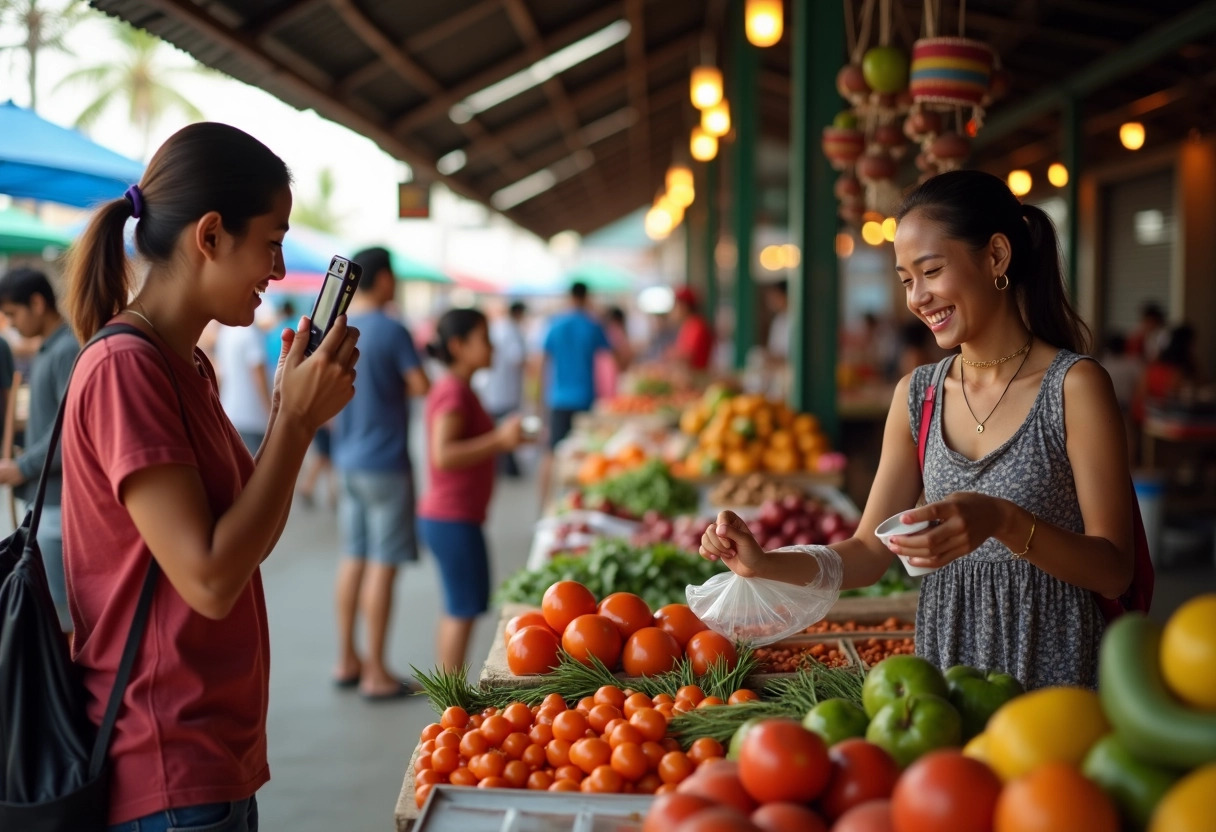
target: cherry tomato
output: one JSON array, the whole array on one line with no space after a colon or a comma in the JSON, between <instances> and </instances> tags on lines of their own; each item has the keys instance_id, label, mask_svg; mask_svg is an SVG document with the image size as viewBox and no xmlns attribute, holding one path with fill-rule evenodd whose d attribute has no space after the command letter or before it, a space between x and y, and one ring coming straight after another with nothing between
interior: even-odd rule
<instances>
[{"instance_id":1,"label":"cherry tomato","mask_svg":"<svg viewBox=\"0 0 1216 832\"><path fill-rule=\"evenodd\" d=\"M462 731L467 727L469 720L469 716L467 712L464 708L457 706L450 706L444 710L440 720L441 727Z\"/></svg>"},{"instance_id":2,"label":"cherry tomato","mask_svg":"<svg viewBox=\"0 0 1216 832\"><path fill-rule=\"evenodd\" d=\"M589 725L587 716L578 710L568 710L558 714L554 719L552 730L555 738L572 742L584 737Z\"/></svg>"}]
</instances>

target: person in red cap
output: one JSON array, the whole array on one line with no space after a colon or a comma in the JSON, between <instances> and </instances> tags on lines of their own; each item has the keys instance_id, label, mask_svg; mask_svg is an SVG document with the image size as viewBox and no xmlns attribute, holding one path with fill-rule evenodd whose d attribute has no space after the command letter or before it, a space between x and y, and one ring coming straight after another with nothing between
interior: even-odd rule
<instances>
[{"instance_id":1,"label":"person in red cap","mask_svg":"<svg viewBox=\"0 0 1216 832\"><path fill-rule=\"evenodd\" d=\"M713 329L698 312L698 300L694 291L686 286L675 291L672 319L679 326L676 340L668 354L668 358L684 362L692 370L703 371L709 367L715 343Z\"/></svg>"}]
</instances>

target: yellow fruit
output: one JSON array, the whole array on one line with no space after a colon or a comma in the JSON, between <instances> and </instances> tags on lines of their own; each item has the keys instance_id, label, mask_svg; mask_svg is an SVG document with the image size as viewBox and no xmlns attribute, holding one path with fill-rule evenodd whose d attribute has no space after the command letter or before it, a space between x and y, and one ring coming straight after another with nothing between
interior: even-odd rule
<instances>
[{"instance_id":1,"label":"yellow fruit","mask_svg":"<svg viewBox=\"0 0 1216 832\"><path fill-rule=\"evenodd\" d=\"M1169 689L1187 705L1207 711L1216 711L1216 593L1211 593L1188 600L1171 616L1163 631L1160 654L1162 674Z\"/></svg>"},{"instance_id":2,"label":"yellow fruit","mask_svg":"<svg viewBox=\"0 0 1216 832\"><path fill-rule=\"evenodd\" d=\"M1074 687L1054 687L1043 689L1017 697L999 709L991 718L986 729L988 758L993 769L1006 781L1025 775L1042 764L1056 761L1079 767L1092 746L1110 730L1096 692Z\"/></svg>"},{"instance_id":3,"label":"yellow fruit","mask_svg":"<svg viewBox=\"0 0 1216 832\"><path fill-rule=\"evenodd\" d=\"M986 733L982 733L977 735L969 741L963 749L962 754L985 763L989 763L988 752L988 738Z\"/></svg>"},{"instance_id":4,"label":"yellow fruit","mask_svg":"<svg viewBox=\"0 0 1216 832\"><path fill-rule=\"evenodd\" d=\"M1216 814L1213 810L1213 796L1216 792L1216 764L1209 764L1193 772L1180 781L1165 795L1157 806L1151 819L1148 832L1216 832Z\"/></svg>"}]
</instances>

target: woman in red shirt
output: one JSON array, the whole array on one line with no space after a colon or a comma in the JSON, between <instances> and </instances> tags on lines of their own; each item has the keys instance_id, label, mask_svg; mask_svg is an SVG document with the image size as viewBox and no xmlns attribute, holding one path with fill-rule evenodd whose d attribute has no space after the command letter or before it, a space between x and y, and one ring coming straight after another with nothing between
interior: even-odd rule
<instances>
[{"instance_id":1,"label":"woman in red shirt","mask_svg":"<svg viewBox=\"0 0 1216 832\"><path fill-rule=\"evenodd\" d=\"M450 671L462 669L474 620L488 608L490 575L488 553L482 529L494 485L496 456L513 451L524 440L520 416L509 416L496 428L469 384L474 372L491 366L492 350L485 315L475 309L452 309L440 318L434 340L427 347L428 354L447 366L449 372L434 383L427 397L425 413L429 445L428 464L429 488L418 505L419 529L423 540L436 557L445 594L445 613L439 621L436 652L439 664Z\"/></svg>"},{"instance_id":2,"label":"woman in red shirt","mask_svg":"<svg viewBox=\"0 0 1216 832\"><path fill-rule=\"evenodd\" d=\"M120 333L84 350L67 394L63 441L63 532L68 599L75 630L73 653L88 691L90 717L101 722L143 583L154 559L159 568L150 614L110 744L110 822L112 832L157 832L168 829L250 832L257 829L256 790L270 778L265 754L270 641L259 564L271 553L285 525L298 472L315 431L352 398L357 335L341 318L314 354L305 358L309 322L285 331L265 439L253 458L220 405L214 370L196 343L208 323L249 327L268 283L285 276L281 248L291 207L290 176L284 163L256 139L228 125L199 122L176 133L156 152L138 185L97 209L77 246L67 274L71 323L82 343L111 321L141 329L151 340ZM133 297L123 232L134 217L135 245L149 270Z\"/></svg>"}]
</instances>

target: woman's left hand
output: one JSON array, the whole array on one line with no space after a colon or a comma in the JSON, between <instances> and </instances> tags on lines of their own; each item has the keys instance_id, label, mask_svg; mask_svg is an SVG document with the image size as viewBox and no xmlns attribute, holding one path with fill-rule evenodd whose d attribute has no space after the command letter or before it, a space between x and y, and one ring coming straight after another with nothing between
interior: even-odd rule
<instances>
[{"instance_id":1,"label":"woman's left hand","mask_svg":"<svg viewBox=\"0 0 1216 832\"><path fill-rule=\"evenodd\" d=\"M929 520L932 525L924 531L892 538L890 548L896 554L909 557L909 565L930 568L939 568L975 550L988 539L997 535L1004 520L1003 501L985 494L970 492L957 492L941 500L906 512L901 515L901 521L908 524Z\"/></svg>"}]
</instances>

